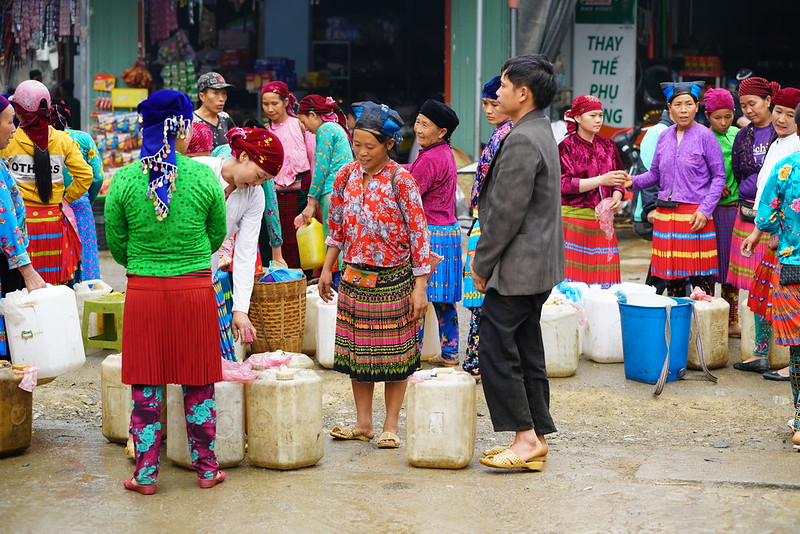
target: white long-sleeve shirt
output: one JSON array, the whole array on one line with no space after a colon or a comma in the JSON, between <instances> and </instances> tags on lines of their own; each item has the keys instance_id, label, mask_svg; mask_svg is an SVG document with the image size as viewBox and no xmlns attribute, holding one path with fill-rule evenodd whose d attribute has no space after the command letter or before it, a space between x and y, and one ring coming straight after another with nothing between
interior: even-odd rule
<instances>
[{"instance_id":1,"label":"white long-sleeve shirt","mask_svg":"<svg viewBox=\"0 0 800 534\"><path fill-rule=\"evenodd\" d=\"M800 152L800 138L797 134L792 134L782 138L778 138L770 145L757 178L757 192L754 204L755 209L758 209L759 204L762 192L767 181L773 169L777 163L786 157L796 152Z\"/></svg>"},{"instance_id":2,"label":"white long-sleeve shirt","mask_svg":"<svg viewBox=\"0 0 800 534\"><path fill-rule=\"evenodd\" d=\"M262 187L250 187L243 189L237 188L226 198L226 216L227 230L225 241L236 233L235 252L235 262L233 272L233 310L248 313L254 283L255 267L259 234L265 206L265 199ZM215 172L223 189L227 188L229 184L222 178L222 166L225 159L212 157L198 157L193 159L209 166ZM219 254L215 251L211 259L212 272L217 270L219 263Z\"/></svg>"}]
</instances>

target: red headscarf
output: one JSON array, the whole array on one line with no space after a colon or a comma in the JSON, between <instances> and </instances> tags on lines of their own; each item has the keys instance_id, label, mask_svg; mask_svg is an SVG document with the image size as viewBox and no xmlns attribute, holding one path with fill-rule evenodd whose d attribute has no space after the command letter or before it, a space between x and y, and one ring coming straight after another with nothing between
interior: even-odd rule
<instances>
[{"instance_id":1,"label":"red headscarf","mask_svg":"<svg viewBox=\"0 0 800 534\"><path fill-rule=\"evenodd\" d=\"M280 172L284 157L284 150L280 141L273 133L268 130L260 128L246 128L235 127L225 133L230 145L233 157L238 158L243 151L260 167L274 177Z\"/></svg>"},{"instance_id":2,"label":"red headscarf","mask_svg":"<svg viewBox=\"0 0 800 534\"><path fill-rule=\"evenodd\" d=\"M783 88L776 92L772 100L773 104L788 108L795 109L800 103L800 89L790 87Z\"/></svg>"},{"instance_id":3,"label":"red headscarf","mask_svg":"<svg viewBox=\"0 0 800 534\"><path fill-rule=\"evenodd\" d=\"M739 97L752 95L764 98L768 96L773 97L781 87L779 83L767 81L765 78L757 77L749 78L742 81L739 86Z\"/></svg>"},{"instance_id":4,"label":"red headscarf","mask_svg":"<svg viewBox=\"0 0 800 534\"><path fill-rule=\"evenodd\" d=\"M50 94L46 87L38 81L32 80L26 80L18 85L11 99L13 103L20 123L20 127L41 151L46 151L48 147L49 133L50 103Z\"/></svg>"},{"instance_id":5,"label":"red headscarf","mask_svg":"<svg viewBox=\"0 0 800 534\"><path fill-rule=\"evenodd\" d=\"M590 95L583 95L575 98L570 109L565 112L565 117L573 120L567 122L568 133L572 134L577 131L577 124L574 119L575 117L591 111L602 111L602 103L597 97Z\"/></svg>"},{"instance_id":6,"label":"red headscarf","mask_svg":"<svg viewBox=\"0 0 800 534\"><path fill-rule=\"evenodd\" d=\"M306 96L299 102L298 114L306 114L313 111L325 122L334 122L340 125L350 137L350 133L346 126L347 119L337 102L331 97L324 98L320 95L312 94Z\"/></svg>"},{"instance_id":7,"label":"red headscarf","mask_svg":"<svg viewBox=\"0 0 800 534\"><path fill-rule=\"evenodd\" d=\"M286 109L288 114L293 117L297 117L295 109L297 105L297 101L295 95L290 91L288 86L285 82L279 81L273 81L264 85L261 90L261 94L269 92L275 93L279 95L285 100L287 100L287 105Z\"/></svg>"},{"instance_id":8,"label":"red headscarf","mask_svg":"<svg viewBox=\"0 0 800 534\"><path fill-rule=\"evenodd\" d=\"M187 154L194 154L211 151L213 147L213 135L208 124L197 121L192 123L192 135L186 151Z\"/></svg>"}]
</instances>

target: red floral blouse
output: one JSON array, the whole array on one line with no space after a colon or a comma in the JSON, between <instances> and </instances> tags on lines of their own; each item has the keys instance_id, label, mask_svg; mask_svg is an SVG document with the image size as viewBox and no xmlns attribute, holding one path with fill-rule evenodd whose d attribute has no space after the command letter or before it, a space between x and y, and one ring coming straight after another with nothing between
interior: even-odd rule
<instances>
[{"instance_id":1,"label":"red floral blouse","mask_svg":"<svg viewBox=\"0 0 800 534\"><path fill-rule=\"evenodd\" d=\"M343 253L343 260L348 263L373 265L379 267L392 267L400 265L410 259L413 273L417 277L430 272L430 245L427 224L417 184L411 174L396 162L391 161L378 173L370 177L364 188L364 172L360 162L354 161L342 167L336 176L330 200L327 245L339 248ZM396 168L393 186L391 177Z\"/></svg>"}]
</instances>

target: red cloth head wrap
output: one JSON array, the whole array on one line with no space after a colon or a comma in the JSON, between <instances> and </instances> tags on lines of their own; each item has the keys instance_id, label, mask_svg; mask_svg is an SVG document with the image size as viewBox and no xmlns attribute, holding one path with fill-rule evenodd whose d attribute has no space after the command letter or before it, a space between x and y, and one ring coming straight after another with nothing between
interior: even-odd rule
<instances>
[{"instance_id":1,"label":"red cloth head wrap","mask_svg":"<svg viewBox=\"0 0 800 534\"><path fill-rule=\"evenodd\" d=\"M324 98L320 95L312 94L306 96L299 102L298 114L306 114L313 111L325 122L336 122L345 130L349 138L350 134L346 127L347 119L337 102L331 97Z\"/></svg>"},{"instance_id":2,"label":"red cloth head wrap","mask_svg":"<svg viewBox=\"0 0 800 534\"><path fill-rule=\"evenodd\" d=\"M280 141L274 133L262 128L246 128L235 127L225 133L230 145L232 155L237 159L243 151L260 167L272 176L276 176L280 171L284 157L284 150Z\"/></svg>"},{"instance_id":3,"label":"red cloth head wrap","mask_svg":"<svg viewBox=\"0 0 800 534\"><path fill-rule=\"evenodd\" d=\"M584 95L574 98L570 109L566 111L565 118L572 119L567 121L567 129L570 134L577 132L577 124L574 120L575 117L591 111L602 111L602 103L598 98L591 95Z\"/></svg>"},{"instance_id":4,"label":"red cloth head wrap","mask_svg":"<svg viewBox=\"0 0 800 534\"><path fill-rule=\"evenodd\" d=\"M768 96L774 97L777 92L780 88L780 84L776 82L772 82L760 77L755 77L751 78L748 78L742 81L739 86L739 97L752 95L764 98Z\"/></svg>"},{"instance_id":5,"label":"red cloth head wrap","mask_svg":"<svg viewBox=\"0 0 800 534\"><path fill-rule=\"evenodd\" d=\"M795 109L800 103L800 89L790 87L783 88L776 92L772 100L773 104L788 108Z\"/></svg>"},{"instance_id":6,"label":"red cloth head wrap","mask_svg":"<svg viewBox=\"0 0 800 534\"><path fill-rule=\"evenodd\" d=\"M213 135L208 124L197 121L192 123L192 133L190 141L186 151L187 154L194 154L211 151L213 147Z\"/></svg>"},{"instance_id":7,"label":"red cloth head wrap","mask_svg":"<svg viewBox=\"0 0 800 534\"><path fill-rule=\"evenodd\" d=\"M47 150L49 137L50 95L45 85L35 80L26 80L18 85L11 99L13 103L20 122L20 127L41 151Z\"/></svg>"},{"instance_id":8,"label":"red cloth head wrap","mask_svg":"<svg viewBox=\"0 0 800 534\"><path fill-rule=\"evenodd\" d=\"M705 111L709 113L713 113L719 110L726 109L735 110L732 94L728 90L721 88L711 88L706 91L703 98L703 103L705 107Z\"/></svg>"},{"instance_id":9,"label":"red cloth head wrap","mask_svg":"<svg viewBox=\"0 0 800 534\"><path fill-rule=\"evenodd\" d=\"M293 117L296 117L296 111L297 101L295 95L290 91L288 86L285 82L279 81L273 81L262 86L261 92L262 96L265 93L270 92L278 94L282 98L287 101L287 105L286 109L288 114Z\"/></svg>"}]
</instances>

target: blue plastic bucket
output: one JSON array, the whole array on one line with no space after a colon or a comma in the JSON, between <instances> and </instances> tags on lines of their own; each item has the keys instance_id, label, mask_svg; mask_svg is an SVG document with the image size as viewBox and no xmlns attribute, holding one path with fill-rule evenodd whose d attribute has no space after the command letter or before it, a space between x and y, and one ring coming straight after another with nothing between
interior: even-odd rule
<instances>
[{"instance_id":1,"label":"blue plastic bucket","mask_svg":"<svg viewBox=\"0 0 800 534\"><path fill-rule=\"evenodd\" d=\"M665 336L666 308L640 306L619 302L621 322L625 377L631 380L652 384L657 383L666 357L666 340ZM669 373L667 381L676 381L687 367L688 349L693 308L690 299L672 298L676 303L671 309L671 335Z\"/></svg>"}]
</instances>

